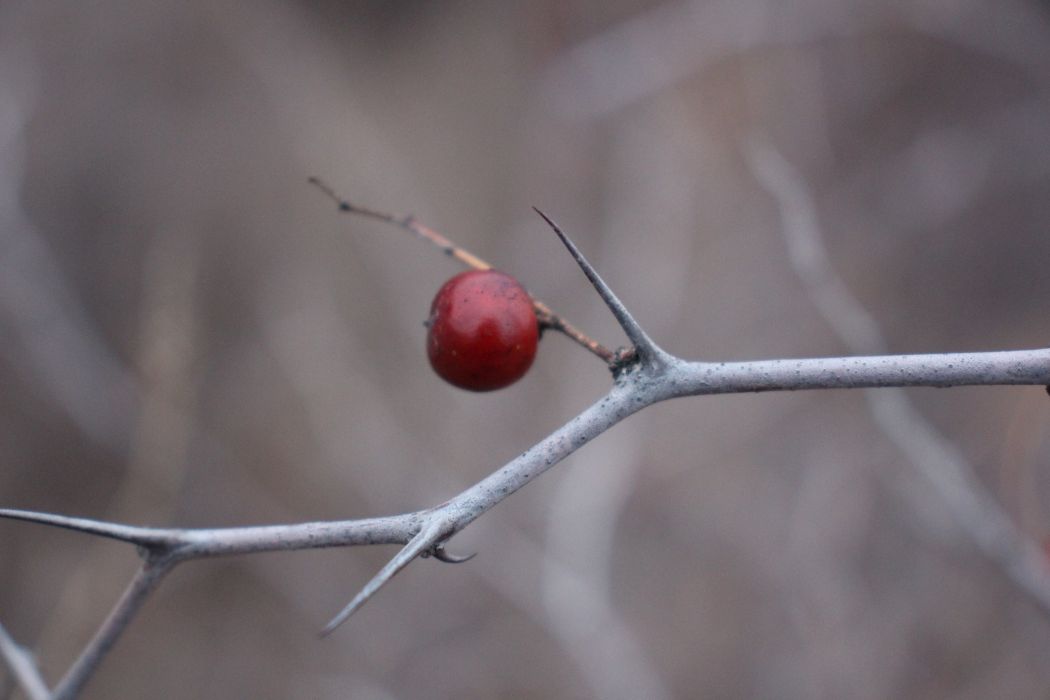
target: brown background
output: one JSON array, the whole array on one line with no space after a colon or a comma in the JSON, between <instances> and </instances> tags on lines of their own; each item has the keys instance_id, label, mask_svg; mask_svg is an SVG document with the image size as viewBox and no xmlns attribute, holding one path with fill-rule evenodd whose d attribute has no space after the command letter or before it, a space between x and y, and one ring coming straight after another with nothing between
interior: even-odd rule
<instances>
[{"instance_id":1,"label":"brown background","mask_svg":"<svg viewBox=\"0 0 1050 700\"><path fill-rule=\"evenodd\" d=\"M211 526L303 521L404 512L440 502L495 469L599 396L609 384L604 367L561 337L546 337L531 375L505 392L475 396L445 386L425 364L422 323L432 294L457 266L394 228L341 216L305 180L319 174L361 204L411 213L518 277L537 295L610 346L624 342L612 318L529 205L541 205L563 224L658 342L682 356L729 360L847 352L815 309L788 263L777 209L742 155L755 138L773 143L809 182L834 266L881 324L893 353L1045 347L1050 276L1050 11L1046 3L825 0L650 2L82 3L7 0L0 12L0 505L158 525ZM1050 624L956 532L933 490L875 425L860 391L677 400L634 416L470 527L451 548L482 553L465 567L417 562L328 641L314 634L395 551L388 548L274 554L186 564L165 582L89 686L88 698L615 698L1033 698L1050 684ZM0 522L0 622L39 653L48 679L57 678L96 627L137 565L129 547L18 523ZM1025 532L1050 532L1050 402L1040 388L909 391L921 411L954 442Z\"/></svg>"}]
</instances>

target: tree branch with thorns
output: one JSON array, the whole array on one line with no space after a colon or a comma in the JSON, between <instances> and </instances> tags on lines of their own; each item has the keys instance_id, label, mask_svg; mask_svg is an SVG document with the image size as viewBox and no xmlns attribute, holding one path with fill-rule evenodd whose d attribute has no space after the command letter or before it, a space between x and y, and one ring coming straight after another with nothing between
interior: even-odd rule
<instances>
[{"instance_id":1,"label":"tree branch with thorns","mask_svg":"<svg viewBox=\"0 0 1050 700\"><path fill-rule=\"evenodd\" d=\"M651 338L553 219L536 209L571 254L625 332L632 347L614 352L585 335L541 302L533 300L540 326L565 334L614 369L611 389L585 410L474 485L445 502L428 509L375 518L214 529L149 528L14 509L0 509L0 517L48 525L133 544L143 560L141 568L100 628L54 689L48 689L30 656L0 629L0 654L18 685L33 699L67 699L78 695L151 594L177 565L193 560L260 552L386 544L401 545L401 549L320 632L329 635L415 559L429 556L448 563L468 560L444 550L451 538L515 492L629 416L653 404L675 398L715 394L822 389L982 385L1050 385L1050 349L971 353L784 359L744 362L688 361L665 352ZM431 243L469 267L484 270L492 266L410 216L402 217L350 204L315 177L309 181L337 203L340 210L395 225ZM1050 571L1017 566L1026 540L1013 529L1003 530L1001 547L991 552L1000 565L1026 581L1022 588L1050 615ZM962 517L985 518L988 512L966 512Z\"/></svg>"}]
</instances>

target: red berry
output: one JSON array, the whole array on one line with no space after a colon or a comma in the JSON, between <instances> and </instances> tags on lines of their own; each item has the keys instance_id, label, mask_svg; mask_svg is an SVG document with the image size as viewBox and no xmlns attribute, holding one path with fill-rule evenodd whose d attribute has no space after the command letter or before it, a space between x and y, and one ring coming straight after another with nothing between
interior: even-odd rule
<instances>
[{"instance_id":1,"label":"red berry","mask_svg":"<svg viewBox=\"0 0 1050 700\"><path fill-rule=\"evenodd\" d=\"M431 365L438 375L455 386L472 391L491 391L510 385L522 377L530 367L536 354L539 332L531 298L517 280L507 274L493 270L473 270L458 274L446 282L437 293L432 303L428 322L427 351Z\"/></svg>"}]
</instances>

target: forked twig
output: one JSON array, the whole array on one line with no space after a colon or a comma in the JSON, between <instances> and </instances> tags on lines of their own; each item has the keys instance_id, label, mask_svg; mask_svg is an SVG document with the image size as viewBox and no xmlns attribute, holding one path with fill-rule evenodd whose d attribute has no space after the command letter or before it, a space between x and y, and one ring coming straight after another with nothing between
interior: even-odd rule
<instances>
[{"instance_id":1,"label":"forked twig","mask_svg":"<svg viewBox=\"0 0 1050 700\"><path fill-rule=\"evenodd\" d=\"M639 351L637 364L643 371L619 371L609 392L538 443L455 497L430 510L367 519L219 529L175 529L143 528L20 510L0 509L0 517L24 520L121 540L137 546L146 563L51 697L73 698L89 679L164 575L181 562L203 558L268 551L375 544L399 544L404 546L323 630L323 635L331 632L417 557L427 554L449 561L442 549L445 542L486 512L593 439L637 411L658 402L677 397L761 391L898 386L1011 385L1050 385L1050 349L1005 352L774 360L730 363L688 362L668 354L657 347L566 236L548 219ZM1050 614L1050 596L1036 599L1044 612ZM18 663L18 655L3 654L8 667ZM1050 578L1043 576L1038 583L1050 591Z\"/></svg>"},{"instance_id":2,"label":"forked twig","mask_svg":"<svg viewBox=\"0 0 1050 700\"><path fill-rule=\"evenodd\" d=\"M446 255L473 269L484 270L493 268L488 262L459 246L437 231L427 226L411 215L397 215L356 205L343 198L323 180L317 177L311 177L307 180L338 205L340 211L357 215L394 225L437 247ZM532 301L541 329L549 329L563 334L601 359L608 365L614 366L620 359L616 353L588 336L554 311L547 305L533 296Z\"/></svg>"}]
</instances>

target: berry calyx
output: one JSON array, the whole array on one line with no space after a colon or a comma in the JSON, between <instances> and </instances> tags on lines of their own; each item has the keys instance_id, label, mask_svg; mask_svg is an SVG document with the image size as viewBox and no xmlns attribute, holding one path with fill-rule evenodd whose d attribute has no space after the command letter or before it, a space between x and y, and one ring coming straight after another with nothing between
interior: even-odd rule
<instances>
[{"instance_id":1,"label":"berry calyx","mask_svg":"<svg viewBox=\"0 0 1050 700\"><path fill-rule=\"evenodd\" d=\"M472 270L458 274L446 282L437 293L432 303L428 323L427 352L430 363L435 372L449 383L463 389L480 392L496 390L514 383L526 373L535 358L539 335L538 323L531 298L518 281L509 275L495 270Z\"/></svg>"}]
</instances>

